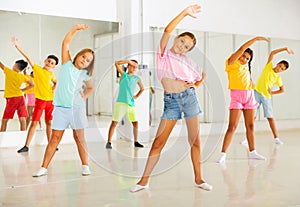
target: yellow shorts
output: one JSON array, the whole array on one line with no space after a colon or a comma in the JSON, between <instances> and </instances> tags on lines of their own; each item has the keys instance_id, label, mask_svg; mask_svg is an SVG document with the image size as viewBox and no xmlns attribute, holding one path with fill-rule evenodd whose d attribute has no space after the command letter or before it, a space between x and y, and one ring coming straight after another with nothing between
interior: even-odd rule
<instances>
[{"instance_id":1,"label":"yellow shorts","mask_svg":"<svg viewBox=\"0 0 300 207\"><path fill-rule=\"evenodd\" d=\"M112 120L116 122L119 122L125 115L126 114L129 121L132 122L137 122L137 119L135 111L135 107L133 106L129 106L128 104L119 102L116 102L114 109L114 112Z\"/></svg>"}]
</instances>

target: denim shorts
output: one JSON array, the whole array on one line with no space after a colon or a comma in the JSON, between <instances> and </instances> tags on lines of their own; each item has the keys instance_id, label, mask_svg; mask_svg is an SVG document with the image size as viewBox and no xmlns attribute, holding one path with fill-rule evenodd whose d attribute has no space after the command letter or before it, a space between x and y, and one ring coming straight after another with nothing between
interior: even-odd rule
<instances>
[{"instance_id":1,"label":"denim shorts","mask_svg":"<svg viewBox=\"0 0 300 207\"><path fill-rule=\"evenodd\" d=\"M72 129L83 129L87 127L88 125L88 120L87 120L85 107L79 108L69 108L59 107L55 106L53 113L53 118L52 129L57 130L65 130L70 125Z\"/></svg>"},{"instance_id":2,"label":"denim shorts","mask_svg":"<svg viewBox=\"0 0 300 207\"><path fill-rule=\"evenodd\" d=\"M257 117L261 104L263 107L264 117L267 118L273 118L274 116L273 111L272 102L271 98L267 98L263 96L263 95L259 93L255 90L254 92L255 98L259 105L257 108L256 113L256 117Z\"/></svg>"},{"instance_id":3,"label":"denim shorts","mask_svg":"<svg viewBox=\"0 0 300 207\"><path fill-rule=\"evenodd\" d=\"M190 88L180 93L164 93L164 111L162 116L161 119L168 120L178 120L182 119L182 114L184 114L184 118L190 118L198 115L202 112L199 106L198 102L194 88Z\"/></svg>"}]
</instances>

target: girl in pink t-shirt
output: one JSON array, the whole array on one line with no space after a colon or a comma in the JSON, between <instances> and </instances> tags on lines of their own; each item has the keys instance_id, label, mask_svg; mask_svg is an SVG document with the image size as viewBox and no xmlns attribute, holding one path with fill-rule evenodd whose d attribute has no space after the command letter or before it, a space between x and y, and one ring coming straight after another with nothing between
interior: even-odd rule
<instances>
[{"instance_id":1,"label":"girl in pink t-shirt","mask_svg":"<svg viewBox=\"0 0 300 207\"><path fill-rule=\"evenodd\" d=\"M203 82L205 75L195 63L184 55L188 52L193 49L196 43L196 39L192 33L185 32L175 37L174 43L170 49L166 49L171 33L182 19L187 16L195 17L193 14L200 13L200 5L192 5L185 9L179 14L167 25L161 38L156 61L156 70L158 78L161 82L164 89L164 111L159 126L156 137L152 145L144 172L142 177L136 185L129 190L133 192L149 188L149 177L158 161L161 152L166 143L173 128L178 120L182 119L182 114L184 114L188 132L188 138L191 148L191 155L194 171L196 188L197 187L207 190L211 190L212 186L207 183L203 180L201 171L200 148L200 136L199 115L201 112L196 96L195 89Z\"/></svg>"}]
</instances>

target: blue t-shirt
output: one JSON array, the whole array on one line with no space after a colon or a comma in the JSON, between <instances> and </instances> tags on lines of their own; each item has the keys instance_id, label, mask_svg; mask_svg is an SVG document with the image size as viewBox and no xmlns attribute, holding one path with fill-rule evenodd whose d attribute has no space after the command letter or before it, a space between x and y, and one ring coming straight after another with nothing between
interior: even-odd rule
<instances>
[{"instance_id":1,"label":"blue t-shirt","mask_svg":"<svg viewBox=\"0 0 300 207\"><path fill-rule=\"evenodd\" d=\"M133 93L139 79L138 76L134 75L131 76L127 74L129 73L124 72L121 80L119 83L119 92L117 100L117 102L120 102L128 104L130 106L134 106L134 98Z\"/></svg>"},{"instance_id":2,"label":"blue t-shirt","mask_svg":"<svg viewBox=\"0 0 300 207\"><path fill-rule=\"evenodd\" d=\"M62 65L59 71L59 72L57 80L57 85L55 91L53 105L67 108L71 108L73 107L77 108L84 107L85 105L85 100L82 98L80 93L83 89L84 82L85 82L91 79L91 77L87 74L87 70L83 69L80 70L75 67L71 61L68 61Z\"/></svg>"}]
</instances>

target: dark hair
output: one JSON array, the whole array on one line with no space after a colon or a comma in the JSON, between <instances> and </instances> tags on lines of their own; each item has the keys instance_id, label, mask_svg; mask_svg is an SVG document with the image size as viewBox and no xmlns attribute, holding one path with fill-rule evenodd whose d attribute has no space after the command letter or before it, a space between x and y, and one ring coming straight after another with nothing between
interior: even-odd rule
<instances>
[{"instance_id":1,"label":"dark hair","mask_svg":"<svg viewBox=\"0 0 300 207\"><path fill-rule=\"evenodd\" d=\"M286 71L289 67L289 63L285 60L282 60L277 64L284 64L286 68Z\"/></svg>"},{"instance_id":2,"label":"dark hair","mask_svg":"<svg viewBox=\"0 0 300 207\"><path fill-rule=\"evenodd\" d=\"M132 61L138 64L138 61L134 59L129 60Z\"/></svg>"},{"instance_id":3,"label":"dark hair","mask_svg":"<svg viewBox=\"0 0 300 207\"><path fill-rule=\"evenodd\" d=\"M57 58L55 55L49 55L47 58L47 59L50 58L55 60L56 62L56 66L59 62L58 56Z\"/></svg>"},{"instance_id":4,"label":"dark hair","mask_svg":"<svg viewBox=\"0 0 300 207\"><path fill-rule=\"evenodd\" d=\"M18 60L15 62L17 65L19 70L22 71L27 67L28 63L26 61L22 60Z\"/></svg>"},{"instance_id":5,"label":"dark hair","mask_svg":"<svg viewBox=\"0 0 300 207\"><path fill-rule=\"evenodd\" d=\"M189 50L189 51L193 49L195 47L197 40L196 42L196 38L194 34L190 32L184 32L178 35L178 37L180 37L189 36L193 41L193 45Z\"/></svg>"},{"instance_id":6,"label":"dark hair","mask_svg":"<svg viewBox=\"0 0 300 207\"><path fill-rule=\"evenodd\" d=\"M93 60L92 60L87 68L84 69L87 70L87 74L90 76L94 75L93 74L95 62L95 55L93 50L88 48L84 48L86 49L83 49L76 54L73 61L73 64L75 64L76 59L80 56L88 52L91 53L92 53L93 57Z\"/></svg>"},{"instance_id":7,"label":"dark hair","mask_svg":"<svg viewBox=\"0 0 300 207\"><path fill-rule=\"evenodd\" d=\"M251 74L251 62L253 58L253 50L252 50L249 48L248 48L243 52L247 52L250 56L250 58L248 62L248 67Z\"/></svg>"}]
</instances>

